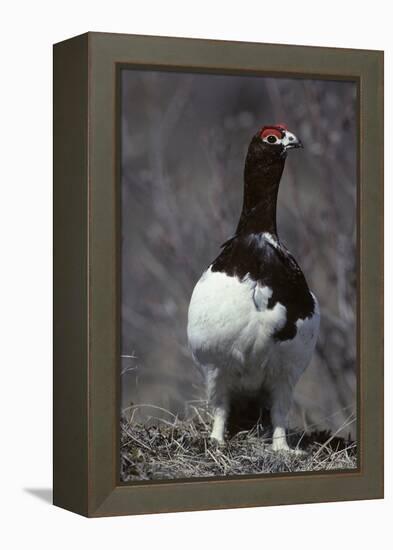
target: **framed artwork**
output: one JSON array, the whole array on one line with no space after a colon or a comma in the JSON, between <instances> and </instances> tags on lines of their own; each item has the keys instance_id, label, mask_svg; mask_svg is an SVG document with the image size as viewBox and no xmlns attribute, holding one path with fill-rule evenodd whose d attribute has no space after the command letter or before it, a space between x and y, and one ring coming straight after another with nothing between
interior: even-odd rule
<instances>
[{"instance_id":1,"label":"framed artwork","mask_svg":"<svg viewBox=\"0 0 393 550\"><path fill-rule=\"evenodd\" d=\"M114 515L378 498L383 497L383 52L94 33L89 33L54 45L54 504L90 517Z\"/></svg>"}]
</instances>

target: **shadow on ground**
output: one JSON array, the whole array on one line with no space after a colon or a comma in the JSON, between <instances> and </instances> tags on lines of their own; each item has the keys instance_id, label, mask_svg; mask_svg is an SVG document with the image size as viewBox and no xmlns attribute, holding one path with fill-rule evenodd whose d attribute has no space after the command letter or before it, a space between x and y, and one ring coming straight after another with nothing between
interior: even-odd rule
<instances>
[{"instance_id":1,"label":"shadow on ground","mask_svg":"<svg viewBox=\"0 0 393 550\"><path fill-rule=\"evenodd\" d=\"M50 488L24 488L24 492L28 493L42 501L47 502L45 503L52 504L53 502L53 490Z\"/></svg>"}]
</instances>

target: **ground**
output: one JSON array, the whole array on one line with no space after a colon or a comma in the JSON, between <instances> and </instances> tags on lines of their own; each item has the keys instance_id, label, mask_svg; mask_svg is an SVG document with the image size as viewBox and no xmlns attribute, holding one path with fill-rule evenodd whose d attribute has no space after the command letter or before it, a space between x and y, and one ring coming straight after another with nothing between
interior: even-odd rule
<instances>
[{"instance_id":1,"label":"ground","mask_svg":"<svg viewBox=\"0 0 393 550\"><path fill-rule=\"evenodd\" d=\"M304 450L304 454L286 453L275 453L270 449L269 430L258 424L252 430L240 432L227 440L224 446L218 446L209 440L210 420L198 414L188 421L157 422L149 425L136 423L127 415L121 416L121 480L125 482L162 479L260 474L286 472L305 472L327 470L354 469L357 467L357 443L348 441L325 432L315 432L308 434L298 431L289 434L289 442L292 447Z\"/></svg>"}]
</instances>

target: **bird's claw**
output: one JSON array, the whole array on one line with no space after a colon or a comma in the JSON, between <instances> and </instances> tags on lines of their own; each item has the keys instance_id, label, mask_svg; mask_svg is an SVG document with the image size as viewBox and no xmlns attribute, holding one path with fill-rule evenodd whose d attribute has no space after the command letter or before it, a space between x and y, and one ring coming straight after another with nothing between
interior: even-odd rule
<instances>
[{"instance_id":1,"label":"bird's claw","mask_svg":"<svg viewBox=\"0 0 393 550\"><path fill-rule=\"evenodd\" d=\"M273 442L271 447L271 451L281 453L286 453L301 457L307 456L307 452L301 449L297 448L292 448L288 446L288 444L277 443Z\"/></svg>"}]
</instances>

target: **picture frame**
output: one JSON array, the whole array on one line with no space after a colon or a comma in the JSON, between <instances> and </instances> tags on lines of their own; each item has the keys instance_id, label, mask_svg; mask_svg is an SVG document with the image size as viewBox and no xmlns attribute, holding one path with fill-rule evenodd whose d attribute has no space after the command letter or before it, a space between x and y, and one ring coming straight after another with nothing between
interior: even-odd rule
<instances>
[{"instance_id":1,"label":"picture frame","mask_svg":"<svg viewBox=\"0 0 393 550\"><path fill-rule=\"evenodd\" d=\"M90 32L54 45L54 354L53 469L54 505L91 517L367 499L383 498L383 52L373 51L99 33ZM352 471L292 473L221 478L153 481L124 484L119 479L119 354L120 347L119 306L119 135L119 70L125 66L206 73L263 75L355 81L358 88L358 180L357 184L358 246L357 344L358 362L359 467Z\"/></svg>"}]
</instances>

